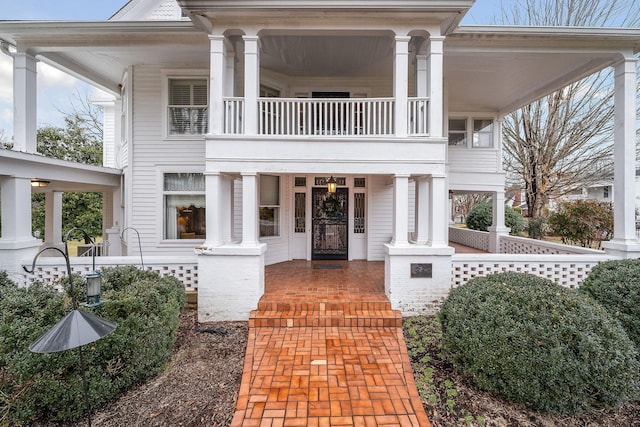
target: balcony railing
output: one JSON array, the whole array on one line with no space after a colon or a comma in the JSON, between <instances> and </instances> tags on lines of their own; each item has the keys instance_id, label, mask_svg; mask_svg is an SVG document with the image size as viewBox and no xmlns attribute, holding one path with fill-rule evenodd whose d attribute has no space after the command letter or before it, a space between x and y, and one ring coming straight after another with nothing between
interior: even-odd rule
<instances>
[{"instance_id":1,"label":"balcony railing","mask_svg":"<svg viewBox=\"0 0 640 427\"><path fill-rule=\"evenodd\" d=\"M395 103L394 98L356 99L262 98L258 98L258 135L295 136L379 136L394 135L395 131L394 125ZM408 136L428 136L428 98L411 98L408 102L407 126ZM244 130L244 98L225 98L224 134L242 134Z\"/></svg>"}]
</instances>

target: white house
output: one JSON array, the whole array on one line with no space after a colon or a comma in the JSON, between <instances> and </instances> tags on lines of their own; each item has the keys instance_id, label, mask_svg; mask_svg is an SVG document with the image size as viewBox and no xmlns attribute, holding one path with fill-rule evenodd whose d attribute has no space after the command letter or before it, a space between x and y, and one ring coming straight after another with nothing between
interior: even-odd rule
<instances>
[{"instance_id":1,"label":"white house","mask_svg":"<svg viewBox=\"0 0 640 427\"><path fill-rule=\"evenodd\" d=\"M0 267L14 272L42 243L32 237L29 216L32 179L48 180L48 243L59 243L59 191L105 191L105 238L111 241L110 255L138 255L137 244L119 245L119 234L125 229L126 242L135 242L132 227L138 232L145 256L197 256L200 319L245 319L264 292L264 266L294 259L323 259L385 261L385 289L394 307L413 313L450 288L454 250L449 244L449 193L490 192L495 206L504 205L504 175L501 162L501 124L505 115L557 89L607 67L615 67L615 238L608 246L611 256L637 256L640 251L635 235L636 54L640 51L640 29L552 28L458 25L474 0L131 0L107 22L0 22L0 42L14 61L15 145L12 151L0 150L2 236L0 240ZM36 61L43 61L108 91L116 99L105 108L106 125L105 168L83 167L35 156ZM502 209L495 208L488 249L499 253L501 236L506 234ZM415 266L423 268L426 274L411 274ZM336 190L328 192L328 182L335 181Z\"/></svg>"}]
</instances>

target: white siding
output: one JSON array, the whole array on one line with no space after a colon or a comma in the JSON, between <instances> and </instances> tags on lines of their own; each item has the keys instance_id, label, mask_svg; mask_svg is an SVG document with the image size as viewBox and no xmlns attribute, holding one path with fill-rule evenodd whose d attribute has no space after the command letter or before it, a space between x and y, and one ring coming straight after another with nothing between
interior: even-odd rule
<instances>
[{"instance_id":1,"label":"white siding","mask_svg":"<svg viewBox=\"0 0 640 427\"><path fill-rule=\"evenodd\" d=\"M448 156L451 172L459 171L468 172L472 171L477 172L501 172L501 154L499 150L493 149L461 148L449 148L448 152Z\"/></svg>"},{"instance_id":2,"label":"white siding","mask_svg":"<svg viewBox=\"0 0 640 427\"><path fill-rule=\"evenodd\" d=\"M382 261L385 257L383 244L390 242L392 237L393 195L393 188L390 177L377 175L369 177L369 183L370 187L368 201L368 219L369 224L367 232L369 237L368 244L368 261Z\"/></svg>"},{"instance_id":3,"label":"white siding","mask_svg":"<svg viewBox=\"0 0 640 427\"><path fill-rule=\"evenodd\" d=\"M133 165L131 177L133 181L132 192L132 212L131 225L139 231L144 254L153 255L171 254L176 255L190 255L198 241L183 240L177 243L162 242L163 232L163 209L161 172L199 171L204 172L205 147L204 138L173 139L165 139L165 131L166 125L163 121L163 87L166 83L159 67L140 66L135 68L133 83L133 139L131 147L135 161Z\"/></svg>"}]
</instances>

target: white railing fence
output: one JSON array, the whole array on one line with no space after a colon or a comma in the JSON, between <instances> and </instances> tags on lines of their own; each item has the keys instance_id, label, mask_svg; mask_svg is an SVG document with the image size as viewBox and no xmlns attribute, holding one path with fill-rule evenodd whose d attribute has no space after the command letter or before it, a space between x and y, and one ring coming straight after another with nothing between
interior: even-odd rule
<instances>
[{"instance_id":1,"label":"white railing fence","mask_svg":"<svg viewBox=\"0 0 640 427\"><path fill-rule=\"evenodd\" d=\"M393 135L394 100L389 98L365 99L338 99L280 98L259 98L259 133L266 135L341 135L346 136L369 135Z\"/></svg>"},{"instance_id":2,"label":"white railing fence","mask_svg":"<svg viewBox=\"0 0 640 427\"><path fill-rule=\"evenodd\" d=\"M500 252L507 254L591 254L596 255L605 253L604 251L593 249L539 240L513 236L500 236Z\"/></svg>"},{"instance_id":3,"label":"white railing fence","mask_svg":"<svg viewBox=\"0 0 640 427\"><path fill-rule=\"evenodd\" d=\"M224 98L224 109L225 113L224 118L224 134L244 134L244 128L243 120L244 114L244 98L234 97L236 98Z\"/></svg>"},{"instance_id":4,"label":"white railing fence","mask_svg":"<svg viewBox=\"0 0 640 427\"><path fill-rule=\"evenodd\" d=\"M612 256L603 254L597 255L537 255L534 260L530 255L522 254L453 254L452 262L451 287L458 287L473 278L490 274L505 272L519 272L533 274L553 281L562 286L572 288L579 286L594 266L600 262L616 258Z\"/></svg>"},{"instance_id":5,"label":"white railing fence","mask_svg":"<svg viewBox=\"0 0 640 427\"><path fill-rule=\"evenodd\" d=\"M487 232L478 231L464 228L453 227L449 227L449 239L451 242L477 249L487 251L489 250L489 233Z\"/></svg>"},{"instance_id":6,"label":"white railing fence","mask_svg":"<svg viewBox=\"0 0 640 427\"><path fill-rule=\"evenodd\" d=\"M408 102L408 134L414 136L425 136L429 134L428 120L429 110L428 106L429 98L410 98Z\"/></svg>"},{"instance_id":7,"label":"white railing fence","mask_svg":"<svg viewBox=\"0 0 640 427\"><path fill-rule=\"evenodd\" d=\"M193 256L144 256L144 270L155 271L162 276L172 275L183 283L186 291L196 291L198 284L197 258ZM22 273L22 280L26 283L36 279L46 283L56 283L67 275L65 260L61 257L52 256L50 257L39 257L35 267L34 274ZM140 256L123 256L115 257L104 256L95 258L96 270L105 267L112 267L130 265L140 266ZM70 261L72 272L84 275L92 271L92 257L71 257ZM26 267L31 268L31 264Z\"/></svg>"}]
</instances>

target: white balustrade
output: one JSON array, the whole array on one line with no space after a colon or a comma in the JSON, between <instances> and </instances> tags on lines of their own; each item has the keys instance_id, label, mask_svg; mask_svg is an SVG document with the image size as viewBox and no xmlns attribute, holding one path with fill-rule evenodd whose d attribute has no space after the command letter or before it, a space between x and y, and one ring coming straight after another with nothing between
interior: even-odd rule
<instances>
[{"instance_id":1,"label":"white balustrade","mask_svg":"<svg viewBox=\"0 0 640 427\"><path fill-rule=\"evenodd\" d=\"M233 98L225 98L224 101L225 110L224 123L224 134L243 134L244 132L243 120L244 114L244 98L238 97Z\"/></svg>"},{"instance_id":2,"label":"white balustrade","mask_svg":"<svg viewBox=\"0 0 640 427\"><path fill-rule=\"evenodd\" d=\"M429 110L428 106L429 98L410 98L408 102L408 134L414 136L426 136L429 134L428 119Z\"/></svg>"}]
</instances>

